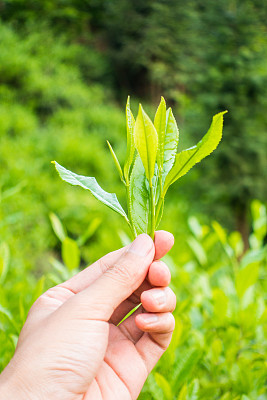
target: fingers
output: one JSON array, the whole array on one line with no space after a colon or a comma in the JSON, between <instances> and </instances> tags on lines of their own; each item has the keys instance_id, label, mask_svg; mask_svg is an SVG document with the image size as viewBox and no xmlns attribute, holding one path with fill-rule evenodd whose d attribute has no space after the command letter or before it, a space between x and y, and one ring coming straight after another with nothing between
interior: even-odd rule
<instances>
[{"instance_id":1,"label":"fingers","mask_svg":"<svg viewBox=\"0 0 267 400\"><path fill-rule=\"evenodd\" d=\"M146 291L142 293L141 298L142 305L146 311L151 312L170 312L174 311L176 304L176 297L173 291L168 287L163 288L154 288L150 290Z\"/></svg>"},{"instance_id":2,"label":"fingers","mask_svg":"<svg viewBox=\"0 0 267 400\"><path fill-rule=\"evenodd\" d=\"M166 231L161 230L155 232L155 236L154 240L155 246L155 260L158 260L168 253L171 248L173 247L174 241L174 237L171 233Z\"/></svg>"},{"instance_id":3,"label":"fingers","mask_svg":"<svg viewBox=\"0 0 267 400\"><path fill-rule=\"evenodd\" d=\"M165 313L144 313L136 315L136 323L139 328L140 329L145 332L149 332L151 334L155 333L160 335L158 339L160 338L160 346L167 348L173 331L175 326L175 320L173 315L169 312ZM159 342L159 340L156 341Z\"/></svg>"},{"instance_id":4,"label":"fingers","mask_svg":"<svg viewBox=\"0 0 267 400\"><path fill-rule=\"evenodd\" d=\"M158 360L169 345L176 321L171 313L175 309L176 303L176 297L173 291L168 287L163 288L154 288L142 293L141 298L143 308L150 313L141 313L135 317L135 321L138 328L145 333L136 344L136 348L144 361L149 372L150 372Z\"/></svg>"},{"instance_id":5,"label":"fingers","mask_svg":"<svg viewBox=\"0 0 267 400\"><path fill-rule=\"evenodd\" d=\"M125 316L129 312L138 304L140 303L141 294L146 291L152 288L152 286L157 286L161 287L168 286L170 282L171 276L169 269L165 263L161 261L155 261L150 265L147 277L136 291L127 299L122 303L119 306L114 312L111 318L111 322L117 325Z\"/></svg>"},{"instance_id":6,"label":"fingers","mask_svg":"<svg viewBox=\"0 0 267 400\"><path fill-rule=\"evenodd\" d=\"M175 319L171 313L167 312L158 314L157 313L149 314L140 314L136 316L136 324L139 328L141 330L145 332L144 334L136 344L136 349L140 355L144 362L149 374L155 365L164 352L168 347L170 343L172 335L175 325Z\"/></svg>"},{"instance_id":7,"label":"fingers","mask_svg":"<svg viewBox=\"0 0 267 400\"><path fill-rule=\"evenodd\" d=\"M59 286L63 287L70 290L71 292L75 294L84 290L95 281L109 268L126 252L130 245L110 253L106 255L100 259L90 266ZM155 259L158 259L162 257L172 248L174 241L173 235L166 231L161 230L155 232L155 238L154 242L155 250Z\"/></svg>"},{"instance_id":8,"label":"fingers","mask_svg":"<svg viewBox=\"0 0 267 400\"><path fill-rule=\"evenodd\" d=\"M162 261L154 261L151 265L148 272L148 279L149 283L153 286L160 286L164 287L169 285L171 278L171 274L169 269L167 265Z\"/></svg>"},{"instance_id":9,"label":"fingers","mask_svg":"<svg viewBox=\"0 0 267 400\"><path fill-rule=\"evenodd\" d=\"M93 283L89 287L67 301L62 307L69 314L74 314L76 318L95 319L108 321L114 310L138 288L144 280L155 254L154 244L151 238L145 234L138 236L117 261L109 268Z\"/></svg>"}]
</instances>

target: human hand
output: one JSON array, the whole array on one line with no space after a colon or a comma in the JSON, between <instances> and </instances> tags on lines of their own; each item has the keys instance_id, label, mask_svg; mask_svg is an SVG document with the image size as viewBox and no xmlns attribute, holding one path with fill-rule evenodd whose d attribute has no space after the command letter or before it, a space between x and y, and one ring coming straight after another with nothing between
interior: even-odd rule
<instances>
[{"instance_id":1,"label":"human hand","mask_svg":"<svg viewBox=\"0 0 267 400\"><path fill-rule=\"evenodd\" d=\"M170 279L170 273L167 266L159 259L169 251L173 244L173 236L166 231L157 231L154 243L148 235L142 234L129 246L108 254L66 282L50 289L37 299L30 311L26 322L21 332L14 357L0 376L0 393L5 396L0 399L25 400L57 399L64 400L119 400L137 399L148 374L169 345L174 327L174 319L171 313L175 309L176 297L168 286ZM117 325L127 313L141 301L142 305L136 312L118 326Z\"/></svg>"}]
</instances>

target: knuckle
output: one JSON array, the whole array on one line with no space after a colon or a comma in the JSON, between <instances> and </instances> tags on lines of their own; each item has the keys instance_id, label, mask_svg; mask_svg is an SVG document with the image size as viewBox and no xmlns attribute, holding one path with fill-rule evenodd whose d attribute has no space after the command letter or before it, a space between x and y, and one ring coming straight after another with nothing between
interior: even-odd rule
<instances>
[{"instance_id":1,"label":"knuckle","mask_svg":"<svg viewBox=\"0 0 267 400\"><path fill-rule=\"evenodd\" d=\"M131 283L133 279L134 275L135 267L134 269L134 264L133 260L130 259L128 260L123 259L113 264L113 266L106 271L106 274L110 276L115 280L120 282L124 284L127 283Z\"/></svg>"}]
</instances>

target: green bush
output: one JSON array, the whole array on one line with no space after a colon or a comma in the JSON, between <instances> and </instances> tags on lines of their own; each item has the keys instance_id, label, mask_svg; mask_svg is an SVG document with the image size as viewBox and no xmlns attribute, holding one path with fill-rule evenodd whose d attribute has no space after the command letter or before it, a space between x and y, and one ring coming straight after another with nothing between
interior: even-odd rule
<instances>
[{"instance_id":1,"label":"green bush","mask_svg":"<svg viewBox=\"0 0 267 400\"><path fill-rule=\"evenodd\" d=\"M105 73L105 64L98 68L97 54L89 48L83 58L84 48L78 44L71 44L62 37L55 37L44 29L26 36L15 34L13 29L0 23L0 128L1 142L0 187L0 371L4 368L13 354L19 333L31 304L47 288L65 280L106 253L119 247L129 240L127 231L122 231L120 217L112 214L81 190L70 187L59 180L50 161L55 159L77 173L95 176L106 190L115 190L121 200L120 186L105 140L109 139L122 161L125 153L124 141L120 136L125 135L124 114L117 108L109 92L101 84L90 82L90 78L99 80ZM208 399L263 400L267 398L266 374L266 343L267 325L266 292L266 247L263 242L266 232L266 208L257 201L252 202L253 230L249 238L249 249L244 253L242 240L238 232L227 233L217 222L209 223L207 216L191 217L190 202L184 200L181 187L170 196L161 227L174 233L177 242L166 261L172 270L172 286L177 295L176 328L171 346L149 378L139 399Z\"/></svg>"}]
</instances>

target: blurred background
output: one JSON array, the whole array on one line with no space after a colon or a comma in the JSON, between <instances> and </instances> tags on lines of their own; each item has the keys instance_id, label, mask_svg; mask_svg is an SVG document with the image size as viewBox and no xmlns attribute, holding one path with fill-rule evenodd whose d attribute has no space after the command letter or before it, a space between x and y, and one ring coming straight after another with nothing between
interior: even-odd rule
<instances>
[{"instance_id":1,"label":"blurred background","mask_svg":"<svg viewBox=\"0 0 267 400\"><path fill-rule=\"evenodd\" d=\"M267 4L258 0L146 0L56 0L0 0L0 371L13 354L17 337L31 304L45 289L66 279L104 254L117 248L129 240L128 227L122 225L119 216L103 206L82 189L71 187L61 181L49 161L54 160L79 174L94 176L105 190L115 192L124 206L124 193L106 143L108 138L123 164L126 151L125 103L129 93L134 116L141 101L152 119L162 94L172 108L180 130L180 150L193 145L205 134L215 113L227 109L223 139L217 150L169 190L162 227L175 234L176 244L167 259L173 273L173 287L178 297L176 315L177 327L172 346L149 379L140 399L224 399L267 399L266 335L267 331L266 287L267 101Z\"/></svg>"}]
</instances>

